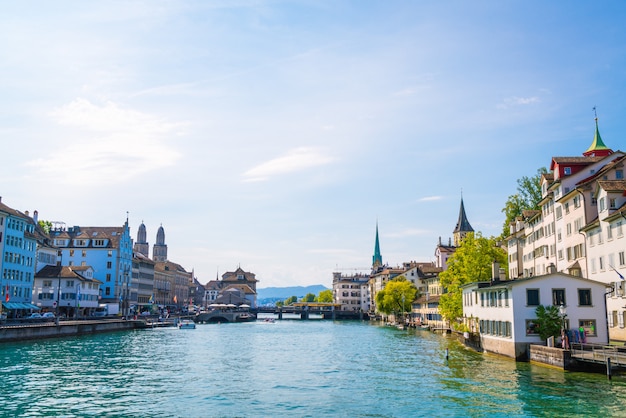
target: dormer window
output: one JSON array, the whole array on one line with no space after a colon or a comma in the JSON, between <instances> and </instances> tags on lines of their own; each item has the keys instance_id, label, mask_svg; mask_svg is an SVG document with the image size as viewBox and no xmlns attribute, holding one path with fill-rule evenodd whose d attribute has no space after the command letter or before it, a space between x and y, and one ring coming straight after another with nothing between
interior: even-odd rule
<instances>
[{"instance_id":1,"label":"dormer window","mask_svg":"<svg viewBox=\"0 0 626 418\"><path fill-rule=\"evenodd\" d=\"M570 175L571 173L571 167L564 167L564 175Z\"/></svg>"},{"instance_id":2,"label":"dormer window","mask_svg":"<svg viewBox=\"0 0 626 418\"><path fill-rule=\"evenodd\" d=\"M244 280L244 275L242 274L238 274L237 277L238 280Z\"/></svg>"}]
</instances>

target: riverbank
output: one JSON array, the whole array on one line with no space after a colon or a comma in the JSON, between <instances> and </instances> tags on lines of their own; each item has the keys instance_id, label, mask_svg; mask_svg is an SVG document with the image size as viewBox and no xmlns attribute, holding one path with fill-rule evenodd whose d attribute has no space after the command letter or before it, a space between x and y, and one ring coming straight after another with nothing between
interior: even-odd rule
<instances>
[{"instance_id":1,"label":"riverbank","mask_svg":"<svg viewBox=\"0 0 626 418\"><path fill-rule=\"evenodd\" d=\"M106 319L92 320L82 320L62 321L57 324L54 322L34 323L30 324L25 323L5 325L0 326L0 343L40 339L69 337L73 336L138 329L142 328L146 328L146 322L141 320Z\"/></svg>"}]
</instances>

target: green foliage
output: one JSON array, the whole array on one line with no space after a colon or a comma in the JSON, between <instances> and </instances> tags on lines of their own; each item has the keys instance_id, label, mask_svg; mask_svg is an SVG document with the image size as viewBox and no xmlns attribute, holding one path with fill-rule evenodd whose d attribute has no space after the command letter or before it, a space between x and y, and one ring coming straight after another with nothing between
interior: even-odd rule
<instances>
[{"instance_id":1,"label":"green foliage","mask_svg":"<svg viewBox=\"0 0 626 418\"><path fill-rule=\"evenodd\" d=\"M295 296L291 296L284 301L284 305L287 306L292 304L293 303L298 301L298 298Z\"/></svg>"},{"instance_id":2,"label":"green foliage","mask_svg":"<svg viewBox=\"0 0 626 418\"><path fill-rule=\"evenodd\" d=\"M463 239L453 255L447 260L448 268L439 275L441 285L446 290L440 299L439 310L443 317L450 321L462 317L462 286L469 283L490 280L492 275L492 265L495 260L506 272L507 255L505 251L497 245L496 238L492 237L488 238L482 237L481 232L470 233Z\"/></svg>"},{"instance_id":3,"label":"green foliage","mask_svg":"<svg viewBox=\"0 0 626 418\"><path fill-rule=\"evenodd\" d=\"M376 305L378 310L383 313L388 314L392 313L409 312L411 311L411 306L417 295L417 289L412 283L402 276L390 280L386 285L385 288L376 294Z\"/></svg>"},{"instance_id":4,"label":"green foliage","mask_svg":"<svg viewBox=\"0 0 626 418\"><path fill-rule=\"evenodd\" d=\"M52 227L52 222L45 220L38 220L38 225L43 229L46 234L49 234Z\"/></svg>"},{"instance_id":5,"label":"green foliage","mask_svg":"<svg viewBox=\"0 0 626 418\"><path fill-rule=\"evenodd\" d=\"M301 301L304 302L313 302L317 299L316 298L315 294L311 293L307 293L302 299Z\"/></svg>"},{"instance_id":6,"label":"green foliage","mask_svg":"<svg viewBox=\"0 0 626 418\"><path fill-rule=\"evenodd\" d=\"M536 308L535 312L538 318L534 322L538 325L538 329L541 340L546 340L552 336L557 337L561 335L562 322L562 318L560 314L559 307L553 306L552 305L546 306L541 305Z\"/></svg>"},{"instance_id":7,"label":"green foliage","mask_svg":"<svg viewBox=\"0 0 626 418\"><path fill-rule=\"evenodd\" d=\"M284 301L276 301L275 304L276 307L283 307L284 305Z\"/></svg>"},{"instance_id":8,"label":"green foliage","mask_svg":"<svg viewBox=\"0 0 626 418\"><path fill-rule=\"evenodd\" d=\"M525 176L517 180L517 193L513 195L509 196L502 211L505 215L505 219L503 227L502 237L509 235L509 225L516 217L521 215L523 210L534 210L539 209L538 205L542 198L541 189L541 178L542 174L546 174L548 171L545 167L541 167L534 176L530 177Z\"/></svg>"},{"instance_id":9,"label":"green foliage","mask_svg":"<svg viewBox=\"0 0 626 418\"><path fill-rule=\"evenodd\" d=\"M328 289L327 289L320 292L317 298L317 301L323 303L332 303L334 300L333 294L332 290Z\"/></svg>"}]
</instances>

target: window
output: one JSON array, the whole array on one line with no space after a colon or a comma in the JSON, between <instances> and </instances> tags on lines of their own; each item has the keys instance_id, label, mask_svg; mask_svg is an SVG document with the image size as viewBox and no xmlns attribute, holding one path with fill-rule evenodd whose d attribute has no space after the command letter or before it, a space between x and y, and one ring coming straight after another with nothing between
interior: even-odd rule
<instances>
[{"instance_id":1,"label":"window","mask_svg":"<svg viewBox=\"0 0 626 418\"><path fill-rule=\"evenodd\" d=\"M86 257L87 256L87 252L86 250L82 250L82 257Z\"/></svg>"},{"instance_id":2,"label":"window","mask_svg":"<svg viewBox=\"0 0 626 418\"><path fill-rule=\"evenodd\" d=\"M565 293L565 289L552 289L552 305L557 306L563 305L566 306Z\"/></svg>"},{"instance_id":3,"label":"window","mask_svg":"<svg viewBox=\"0 0 626 418\"><path fill-rule=\"evenodd\" d=\"M579 306L590 306L592 305L591 300L591 290L589 289L578 289L578 302Z\"/></svg>"},{"instance_id":4,"label":"window","mask_svg":"<svg viewBox=\"0 0 626 418\"><path fill-rule=\"evenodd\" d=\"M620 266L624 266L625 264L625 253L626 252L622 251L618 253L619 260L619 264Z\"/></svg>"},{"instance_id":5,"label":"window","mask_svg":"<svg viewBox=\"0 0 626 418\"><path fill-rule=\"evenodd\" d=\"M107 255L108 257L112 257L112 252L113 251L109 250Z\"/></svg>"},{"instance_id":6,"label":"window","mask_svg":"<svg viewBox=\"0 0 626 418\"><path fill-rule=\"evenodd\" d=\"M567 202L563 204L565 212L567 214L569 214L569 202Z\"/></svg>"},{"instance_id":7,"label":"window","mask_svg":"<svg viewBox=\"0 0 626 418\"><path fill-rule=\"evenodd\" d=\"M570 175L571 173L571 167L564 167L564 175Z\"/></svg>"},{"instance_id":8,"label":"window","mask_svg":"<svg viewBox=\"0 0 626 418\"><path fill-rule=\"evenodd\" d=\"M579 208L581 204L580 203L580 196L578 195L576 195L573 200L575 208Z\"/></svg>"},{"instance_id":9,"label":"window","mask_svg":"<svg viewBox=\"0 0 626 418\"><path fill-rule=\"evenodd\" d=\"M619 180L624 178L623 171L624 170L616 170L615 175L616 179Z\"/></svg>"},{"instance_id":10,"label":"window","mask_svg":"<svg viewBox=\"0 0 626 418\"><path fill-rule=\"evenodd\" d=\"M72 257L74 256L74 250L72 249L73 250L69 250L69 256Z\"/></svg>"},{"instance_id":11,"label":"window","mask_svg":"<svg viewBox=\"0 0 626 418\"><path fill-rule=\"evenodd\" d=\"M596 331L596 322L595 320L587 319L583 319L579 320L579 328L583 328L587 336L597 336Z\"/></svg>"},{"instance_id":12,"label":"window","mask_svg":"<svg viewBox=\"0 0 626 418\"><path fill-rule=\"evenodd\" d=\"M559 205L556 209L556 217L557 219L561 219L562 215L562 209Z\"/></svg>"},{"instance_id":13,"label":"window","mask_svg":"<svg viewBox=\"0 0 626 418\"><path fill-rule=\"evenodd\" d=\"M106 265L107 270L108 269L111 269L112 267L112 262L110 261L108 261Z\"/></svg>"},{"instance_id":14,"label":"window","mask_svg":"<svg viewBox=\"0 0 626 418\"><path fill-rule=\"evenodd\" d=\"M603 196L599 201L599 211L601 212L605 210L605 200Z\"/></svg>"},{"instance_id":15,"label":"window","mask_svg":"<svg viewBox=\"0 0 626 418\"><path fill-rule=\"evenodd\" d=\"M539 328L537 322L536 324L534 320L526 320L526 335L539 335L539 331L538 330Z\"/></svg>"},{"instance_id":16,"label":"window","mask_svg":"<svg viewBox=\"0 0 626 418\"><path fill-rule=\"evenodd\" d=\"M527 306L539 306L539 289L526 289L527 297Z\"/></svg>"},{"instance_id":17,"label":"window","mask_svg":"<svg viewBox=\"0 0 626 418\"><path fill-rule=\"evenodd\" d=\"M111 281L111 275L112 274L108 273L106 275L106 281L109 282Z\"/></svg>"},{"instance_id":18,"label":"window","mask_svg":"<svg viewBox=\"0 0 626 418\"><path fill-rule=\"evenodd\" d=\"M607 240L612 240L613 238L612 229L611 225L609 225L606 227L607 235Z\"/></svg>"}]
</instances>

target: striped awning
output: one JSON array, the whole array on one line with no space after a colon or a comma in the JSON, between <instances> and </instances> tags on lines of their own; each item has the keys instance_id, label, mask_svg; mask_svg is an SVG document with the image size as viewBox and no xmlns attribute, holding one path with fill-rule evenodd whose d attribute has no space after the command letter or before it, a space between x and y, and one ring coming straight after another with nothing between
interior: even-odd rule
<instances>
[{"instance_id":1,"label":"striped awning","mask_svg":"<svg viewBox=\"0 0 626 418\"><path fill-rule=\"evenodd\" d=\"M42 309L37 306L30 303L12 302L3 302L2 304L5 309L14 310L38 310Z\"/></svg>"}]
</instances>

